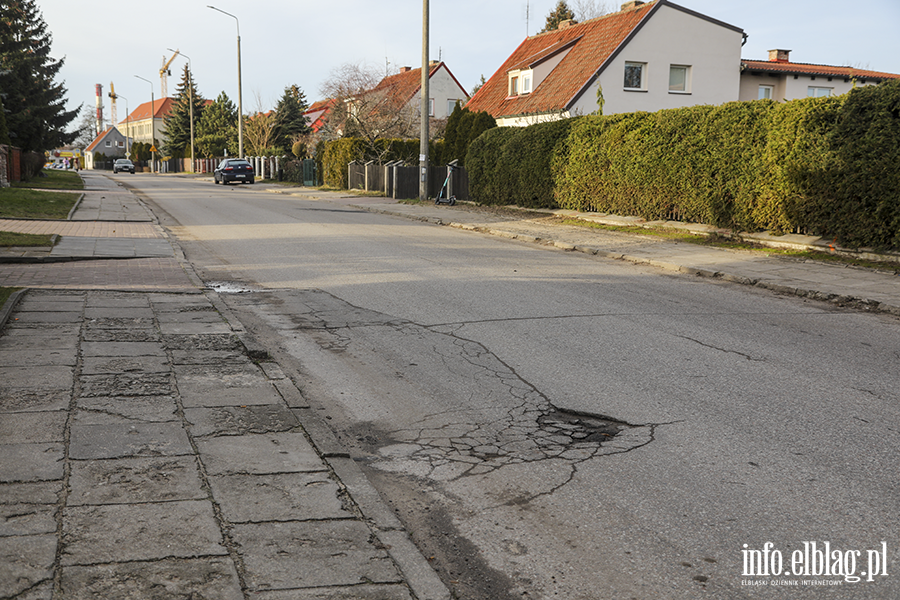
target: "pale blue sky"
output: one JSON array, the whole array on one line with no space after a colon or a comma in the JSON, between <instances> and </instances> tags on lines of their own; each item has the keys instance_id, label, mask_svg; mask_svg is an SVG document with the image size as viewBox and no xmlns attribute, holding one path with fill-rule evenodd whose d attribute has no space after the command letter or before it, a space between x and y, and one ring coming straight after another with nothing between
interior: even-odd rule
<instances>
[{"instance_id":1,"label":"pale blue sky","mask_svg":"<svg viewBox=\"0 0 900 600\"><path fill-rule=\"evenodd\" d=\"M178 48L191 57L197 87L206 98L213 98L223 91L237 100L236 20L207 8L210 3L239 17L242 47L243 101L245 112L256 109L259 97L265 110L274 106L286 86L296 82L305 92L309 102L320 98L319 88L332 69L344 63L366 62L378 68L421 64L422 3L418 0L332 0L328 3L297 0L154 0L149 3L57 0L37 0L54 38L53 57L67 57L60 79L65 79L70 108L82 103L94 106L94 83L103 83L105 96L112 80L118 93L128 98L129 109L150 100L150 84L133 77L139 75L154 82L154 94L160 96L158 71L168 48ZM744 29L749 36L741 57L764 60L770 48L792 49L792 61L858 67L900 74L900 0L839 1L835 0L685 0L677 4ZM525 0L431 0L431 59L443 58L464 87L470 91L482 74L488 78L526 36ZM531 35L540 29L557 0L531 0ZM179 57L173 64L168 93L174 95L184 60ZM124 119L124 101L120 100L119 117Z\"/></svg>"}]
</instances>

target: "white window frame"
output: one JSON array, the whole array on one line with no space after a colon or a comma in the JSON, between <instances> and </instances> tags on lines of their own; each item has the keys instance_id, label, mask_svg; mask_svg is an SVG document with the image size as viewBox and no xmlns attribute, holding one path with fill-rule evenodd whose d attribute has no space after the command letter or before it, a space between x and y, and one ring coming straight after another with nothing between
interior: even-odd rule
<instances>
[{"instance_id":1,"label":"white window frame","mask_svg":"<svg viewBox=\"0 0 900 600\"><path fill-rule=\"evenodd\" d=\"M624 68L624 81L623 83L625 91L647 91L648 68L646 62L630 61L626 61ZM639 68L639 73L640 83L639 87L628 87L628 74L629 70L634 68Z\"/></svg>"},{"instance_id":2,"label":"white window frame","mask_svg":"<svg viewBox=\"0 0 900 600\"><path fill-rule=\"evenodd\" d=\"M110 148L112 147L112 143L111 140L106 140L105 142L105 146L106 148Z\"/></svg>"},{"instance_id":3,"label":"white window frame","mask_svg":"<svg viewBox=\"0 0 900 600\"><path fill-rule=\"evenodd\" d=\"M447 108L447 112L448 116L452 113L455 108L456 103L459 102L461 107L462 107L463 102L459 99L449 99L448 101Z\"/></svg>"},{"instance_id":4,"label":"white window frame","mask_svg":"<svg viewBox=\"0 0 900 600\"><path fill-rule=\"evenodd\" d=\"M691 89L692 69L690 65L676 64L671 64L669 72L669 88L668 90L670 94L684 94L688 95L691 94ZM672 85L672 75L674 71L678 71L683 72L684 80L682 85L683 89L673 89Z\"/></svg>"},{"instance_id":5,"label":"white window frame","mask_svg":"<svg viewBox=\"0 0 900 600\"><path fill-rule=\"evenodd\" d=\"M808 86L807 97L829 97L833 95L833 87L815 86Z\"/></svg>"},{"instance_id":6,"label":"white window frame","mask_svg":"<svg viewBox=\"0 0 900 600\"><path fill-rule=\"evenodd\" d=\"M758 90L758 100L767 99L774 99L774 85L760 84Z\"/></svg>"},{"instance_id":7,"label":"white window frame","mask_svg":"<svg viewBox=\"0 0 900 600\"><path fill-rule=\"evenodd\" d=\"M520 72L521 88L521 94L530 94L533 90L533 71L526 71L521 73Z\"/></svg>"},{"instance_id":8,"label":"white window frame","mask_svg":"<svg viewBox=\"0 0 900 600\"><path fill-rule=\"evenodd\" d=\"M435 116L434 111L434 105L435 103L434 98L429 98L429 117L433 117Z\"/></svg>"}]
</instances>

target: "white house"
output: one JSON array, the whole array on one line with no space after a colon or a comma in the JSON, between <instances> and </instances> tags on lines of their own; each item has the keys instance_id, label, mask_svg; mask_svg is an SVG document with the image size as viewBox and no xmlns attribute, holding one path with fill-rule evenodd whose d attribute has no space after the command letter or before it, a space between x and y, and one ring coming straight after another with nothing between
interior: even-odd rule
<instances>
[{"instance_id":1,"label":"white house","mask_svg":"<svg viewBox=\"0 0 900 600\"><path fill-rule=\"evenodd\" d=\"M790 62L790 50L776 49L769 51L768 61L741 60L740 100L772 99L780 101L811 97L831 96L847 93L855 86L875 85L887 79L899 79L900 75L867 70L844 66L833 66Z\"/></svg>"},{"instance_id":2,"label":"white house","mask_svg":"<svg viewBox=\"0 0 900 600\"><path fill-rule=\"evenodd\" d=\"M557 30L528 37L472 98L467 106L472 111L484 110L493 116L501 126L522 126L537 122L593 113L598 110L598 92L602 92L603 114L648 111L704 104L717 104L738 100L740 84L740 54L745 35L743 30L665 0L650 2L630 1L619 11L580 23L564 21Z\"/></svg>"},{"instance_id":3,"label":"white house","mask_svg":"<svg viewBox=\"0 0 900 600\"><path fill-rule=\"evenodd\" d=\"M457 101L464 105L470 99L468 94L455 77L444 62L431 61L430 65L429 80L429 117L436 119L443 119L449 117ZM420 106L421 98L421 68L402 67L399 73L384 78L372 92L379 93L387 93L398 101L406 108L418 111Z\"/></svg>"},{"instance_id":4,"label":"white house","mask_svg":"<svg viewBox=\"0 0 900 600\"><path fill-rule=\"evenodd\" d=\"M124 158L128 149L133 142L133 139L127 138L115 127L110 127L104 131L88 145L84 152L85 166L86 169L94 169L97 155L102 154L109 161L119 158Z\"/></svg>"}]
</instances>

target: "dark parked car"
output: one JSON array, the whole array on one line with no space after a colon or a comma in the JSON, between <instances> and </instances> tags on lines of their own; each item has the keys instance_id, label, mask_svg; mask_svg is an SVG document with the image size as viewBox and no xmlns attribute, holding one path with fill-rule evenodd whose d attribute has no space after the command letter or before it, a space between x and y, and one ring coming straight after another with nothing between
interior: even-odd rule
<instances>
[{"instance_id":1,"label":"dark parked car","mask_svg":"<svg viewBox=\"0 0 900 600\"><path fill-rule=\"evenodd\" d=\"M124 171L134 174L136 170L132 161L128 159L117 159L114 163L113 168L113 172L116 173Z\"/></svg>"},{"instance_id":2,"label":"dark parked car","mask_svg":"<svg viewBox=\"0 0 900 600\"><path fill-rule=\"evenodd\" d=\"M217 183L227 184L234 181L253 184L255 180L255 174L252 166L247 160L241 159L224 159L216 168L214 172L214 182Z\"/></svg>"}]
</instances>

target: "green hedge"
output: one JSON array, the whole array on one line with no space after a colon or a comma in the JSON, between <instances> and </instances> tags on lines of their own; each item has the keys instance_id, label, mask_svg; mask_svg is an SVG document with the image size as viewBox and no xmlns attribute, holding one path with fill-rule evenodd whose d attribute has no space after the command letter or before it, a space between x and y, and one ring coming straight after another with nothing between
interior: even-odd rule
<instances>
[{"instance_id":1,"label":"green hedge","mask_svg":"<svg viewBox=\"0 0 900 600\"><path fill-rule=\"evenodd\" d=\"M832 237L848 247L900 248L900 79L835 97L804 99L781 103L764 100L639 113L584 117L518 129L506 128L488 131L472 143L467 158L471 196L480 203L563 208L638 216L651 220L674 218L742 231L773 230L779 232L800 231Z\"/></svg>"}]
</instances>

